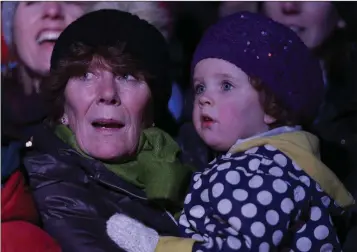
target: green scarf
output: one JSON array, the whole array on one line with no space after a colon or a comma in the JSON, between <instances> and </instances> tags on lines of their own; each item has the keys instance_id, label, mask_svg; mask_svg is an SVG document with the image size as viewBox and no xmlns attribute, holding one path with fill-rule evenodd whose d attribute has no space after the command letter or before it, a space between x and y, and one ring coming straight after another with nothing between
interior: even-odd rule
<instances>
[{"instance_id":1,"label":"green scarf","mask_svg":"<svg viewBox=\"0 0 357 252\"><path fill-rule=\"evenodd\" d=\"M183 165L178 161L177 156L180 151L179 147L173 139L166 133L158 128L152 127L142 131L139 142L136 156L131 160L121 163L108 163L102 162L107 168L128 182L145 191L148 199L157 201L169 207L177 207L181 206L183 198L186 192L192 170L190 167ZM91 158L82 151L78 145L74 133L66 126L62 125L58 125L55 130L56 135L86 158Z\"/></svg>"}]
</instances>

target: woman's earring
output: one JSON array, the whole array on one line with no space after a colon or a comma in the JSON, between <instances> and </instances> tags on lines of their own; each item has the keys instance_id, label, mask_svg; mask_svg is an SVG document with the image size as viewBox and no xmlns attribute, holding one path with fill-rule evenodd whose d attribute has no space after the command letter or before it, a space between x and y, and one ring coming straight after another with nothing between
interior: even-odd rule
<instances>
[{"instance_id":1,"label":"woman's earring","mask_svg":"<svg viewBox=\"0 0 357 252\"><path fill-rule=\"evenodd\" d=\"M155 123L153 122L151 126L154 127L155 127Z\"/></svg>"},{"instance_id":2,"label":"woman's earring","mask_svg":"<svg viewBox=\"0 0 357 252\"><path fill-rule=\"evenodd\" d=\"M61 123L61 124L66 125L68 124L68 121L66 116L64 116L60 119Z\"/></svg>"}]
</instances>

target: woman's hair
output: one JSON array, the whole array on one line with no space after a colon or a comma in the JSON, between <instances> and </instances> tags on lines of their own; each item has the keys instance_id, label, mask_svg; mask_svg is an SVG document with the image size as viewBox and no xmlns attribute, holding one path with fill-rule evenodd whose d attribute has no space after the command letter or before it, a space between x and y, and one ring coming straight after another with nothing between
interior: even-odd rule
<instances>
[{"instance_id":1,"label":"woman's hair","mask_svg":"<svg viewBox=\"0 0 357 252\"><path fill-rule=\"evenodd\" d=\"M250 77L249 80L250 83L253 87L259 94L259 100L262 107L265 113L277 120L269 125L270 130L282 126L293 126L297 125L306 126L310 123L304 122L298 118L290 111L282 106L280 101L278 101L276 97L270 90L266 88L261 79L256 77Z\"/></svg>"},{"instance_id":2,"label":"woman's hair","mask_svg":"<svg viewBox=\"0 0 357 252\"><path fill-rule=\"evenodd\" d=\"M155 77L144 70L139 61L135 60L130 54L124 52L125 44L119 44L113 47L99 47L95 48L80 43L76 43L71 46L68 56L60 60L56 69L51 71L48 77L44 78L41 84L41 92L45 98L51 100L53 105L50 113L47 119L51 126L54 124L63 116L65 99L64 94L66 86L70 78L83 76L88 70L102 68L110 71L118 75L130 74L140 80L146 81L149 84Z\"/></svg>"}]
</instances>

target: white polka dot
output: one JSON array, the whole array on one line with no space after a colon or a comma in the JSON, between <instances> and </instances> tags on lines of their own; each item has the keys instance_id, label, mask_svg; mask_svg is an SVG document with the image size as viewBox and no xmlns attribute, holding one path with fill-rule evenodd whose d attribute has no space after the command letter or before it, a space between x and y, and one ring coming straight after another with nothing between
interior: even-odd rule
<instances>
[{"instance_id":1,"label":"white polka dot","mask_svg":"<svg viewBox=\"0 0 357 252\"><path fill-rule=\"evenodd\" d=\"M222 238L218 237L216 237L216 242L218 246L219 250L223 249L222 248L223 241Z\"/></svg>"},{"instance_id":2,"label":"white polka dot","mask_svg":"<svg viewBox=\"0 0 357 252\"><path fill-rule=\"evenodd\" d=\"M249 184L248 182L250 188L258 188L263 184L263 180L261 176L257 175L254 176L250 179Z\"/></svg>"},{"instance_id":3,"label":"white polka dot","mask_svg":"<svg viewBox=\"0 0 357 252\"><path fill-rule=\"evenodd\" d=\"M305 191L303 187L299 186L297 186L294 190L294 200L297 202L301 201L305 199Z\"/></svg>"},{"instance_id":4,"label":"white polka dot","mask_svg":"<svg viewBox=\"0 0 357 252\"><path fill-rule=\"evenodd\" d=\"M209 249L211 249L213 247L214 243L213 239L210 237L209 236L208 242L204 244L205 247Z\"/></svg>"},{"instance_id":5,"label":"white polka dot","mask_svg":"<svg viewBox=\"0 0 357 252\"><path fill-rule=\"evenodd\" d=\"M264 165L271 165L273 161L274 160L264 158L261 160L261 164Z\"/></svg>"},{"instance_id":6,"label":"white polka dot","mask_svg":"<svg viewBox=\"0 0 357 252\"><path fill-rule=\"evenodd\" d=\"M277 177L281 177L283 174L282 168L281 170L279 167L271 167L273 168L269 169L269 173L272 175Z\"/></svg>"},{"instance_id":7,"label":"white polka dot","mask_svg":"<svg viewBox=\"0 0 357 252\"><path fill-rule=\"evenodd\" d=\"M242 155L244 156L239 156L234 158L234 160L240 161L238 160L243 160L248 156L246 155Z\"/></svg>"},{"instance_id":8,"label":"white polka dot","mask_svg":"<svg viewBox=\"0 0 357 252\"><path fill-rule=\"evenodd\" d=\"M230 162L225 162L227 163L220 164L217 168L218 171L220 171L230 168L231 164Z\"/></svg>"},{"instance_id":9,"label":"white polka dot","mask_svg":"<svg viewBox=\"0 0 357 252\"><path fill-rule=\"evenodd\" d=\"M289 198L285 198L281 203L281 208L284 213L289 214L290 214L290 212L294 209L294 205L293 201Z\"/></svg>"},{"instance_id":10,"label":"white polka dot","mask_svg":"<svg viewBox=\"0 0 357 252\"><path fill-rule=\"evenodd\" d=\"M205 213L205 211L203 207L199 205L197 205L193 207L190 210L190 215L196 218L201 218Z\"/></svg>"},{"instance_id":11,"label":"white polka dot","mask_svg":"<svg viewBox=\"0 0 357 252\"><path fill-rule=\"evenodd\" d=\"M282 238L283 234L282 231L278 230L274 232L272 236L272 240L274 245L277 246L280 242Z\"/></svg>"},{"instance_id":12,"label":"white polka dot","mask_svg":"<svg viewBox=\"0 0 357 252\"><path fill-rule=\"evenodd\" d=\"M292 164L295 170L299 171L303 170L295 163L297 162L293 161Z\"/></svg>"},{"instance_id":13,"label":"white polka dot","mask_svg":"<svg viewBox=\"0 0 357 252\"><path fill-rule=\"evenodd\" d=\"M230 248L234 250L237 250L241 248L241 244L240 240L239 240L236 238L232 236L229 236L227 239L227 243Z\"/></svg>"},{"instance_id":14,"label":"white polka dot","mask_svg":"<svg viewBox=\"0 0 357 252\"><path fill-rule=\"evenodd\" d=\"M245 154L252 154L256 153L259 147L254 147L250 149L246 151L245 150Z\"/></svg>"},{"instance_id":15,"label":"white polka dot","mask_svg":"<svg viewBox=\"0 0 357 252\"><path fill-rule=\"evenodd\" d=\"M217 177L218 173L219 172L216 172L210 177L209 182L210 183Z\"/></svg>"},{"instance_id":16,"label":"white polka dot","mask_svg":"<svg viewBox=\"0 0 357 252\"><path fill-rule=\"evenodd\" d=\"M206 230L212 232L214 232L214 230L216 226L215 224L209 224L206 226Z\"/></svg>"},{"instance_id":17,"label":"white polka dot","mask_svg":"<svg viewBox=\"0 0 357 252\"><path fill-rule=\"evenodd\" d=\"M300 181L304 183L307 187L310 187L310 179L306 176L302 175L304 176L300 176L299 179Z\"/></svg>"},{"instance_id":18,"label":"white polka dot","mask_svg":"<svg viewBox=\"0 0 357 252\"><path fill-rule=\"evenodd\" d=\"M264 145L265 149L269 151L273 151L277 150L274 146L270 145Z\"/></svg>"},{"instance_id":19,"label":"white polka dot","mask_svg":"<svg viewBox=\"0 0 357 252\"><path fill-rule=\"evenodd\" d=\"M194 175L193 179L195 182L201 177L201 173L197 173L199 174Z\"/></svg>"},{"instance_id":20,"label":"white polka dot","mask_svg":"<svg viewBox=\"0 0 357 252\"><path fill-rule=\"evenodd\" d=\"M229 217L228 223L237 231L239 231L241 227L241 220L239 218L235 217L231 217L230 219Z\"/></svg>"},{"instance_id":21,"label":"white polka dot","mask_svg":"<svg viewBox=\"0 0 357 252\"><path fill-rule=\"evenodd\" d=\"M236 171L229 171L228 173L227 171L226 178L225 176L227 182L233 185L237 185L240 181L240 174Z\"/></svg>"},{"instance_id":22,"label":"white polka dot","mask_svg":"<svg viewBox=\"0 0 357 252\"><path fill-rule=\"evenodd\" d=\"M281 166L284 167L287 165L287 159L284 155L279 153L280 154L276 154L273 159L274 159L275 162Z\"/></svg>"},{"instance_id":23,"label":"white polka dot","mask_svg":"<svg viewBox=\"0 0 357 252\"><path fill-rule=\"evenodd\" d=\"M277 180L274 180L273 184L273 188L276 192L281 193L285 193L287 190L287 185L284 181L280 179L275 179Z\"/></svg>"},{"instance_id":24,"label":"white polka dot","mask_svg":"<svg viewBox=\"0 0 357 252\"><path fill-rule=\"evenodd\" d=\"M306 227L306 224L304 224L297 232L297 233L301 233L305 231Z\"/></svg>"},{"instance_id":25,"label":"white polka dot","mask_svg":"<svg viewBox=\"0 0 357 252\"><path fill-rule=\"evenodd\" d=\"M265 225L264 227L263 223L259 222L254 222L251 226L251 231L253 235L259 238L263 236L265 233Z\"/></svg>"},{"instance_id":26,"label":"white polka dot","mask_svg":"<svg viewBox=\"0 0 357 252\"><path fill-rule=\"evenodd\" d=\"M209 202L208 193L208 189L204 189L206 190L203 190L200 196L201 200L204 202Z\"/></svg>"},{"instance_id":27,"label":"white polka dot","mask_svg":"<svg viewBox=\"0 0 357 252\"><path fill-rule=\"evenodd\" d=\"M270 204L272 201L272 194L270 192L266 191L262 191L257 194L257 199L260 204L265 205L265 206Z\"/></svg>"},{"instance_id":28,"label":"white polka dot","mask_svg":"<svg viewBox=\"0 0 357 252\"><path fill-rule=\"evenodd\" d=\"M202 184L202 180L200 178L193 186L193 188L197 190L198 189L200 188Z\"/></svg>"},{"instance_id":29,"label":"white polka dot","mask_svg":"<svg viewBox=\"0 0 357 252\"><path fill-rule=\"evenodd\" d=\"M331 201L329 197L327 196L323 196L321 199L322 202L325 207L328 207L329 206Z\"/></svg>"},{"instance_id":30,"label":"white polka dot","mask_svg":"<svg viewBox=\"0 0 357 252\"><path fill-rule=\"evenodd\" d=\"M204 252L202 250L198 250L195 252Z\"/></svg>"},{"instance_id":31,"label":"white polka dot","mask_svg":"<svg viewBox=\"0 0 357 252\"><path fill-rule=\"evenodd\" d=\"M204 241L203 237L201 235L197 234L193 234L192 237L192 239L200 242Z\"/></svg>"},{"instance_id":32,"label":"white polka dot","mask_svg":"<svg viewBox=\"0 0 357 252\"><path fill-rule=\"evenodd\" d=\"M252 244L251 239L248 235L243 235L243 239L244 237L246 247L250 249Z\"/></svg>"},{"instance_id":33,"label":"white polka dot","mask_svg":"<svg viewBox=\"0 0 357 252\"><path fill-rule=\"evenodd\" d=\"M210 218L206 216L205 219L204 223L205 225L209 223L210 222Z\"/></svg>"},{"instance_id":34,"label":"white polka dot","mask_svg":"<svg viewBox=\"0 0 357 252\"><path fill-rule=\"evenodd\" d=\"M212 188L212 193L213 197L217 198L218 197L223 193L224 189L224 187L222 183L216 183Z\"/></svg>"},{"instance_id":35,"label":"white polka dot","mask_svg":"<svg viewBox=\"0 0 357 252\"><path fill-rule=\"evenodd\" d=\"M228 214L232 209L232 204L228 199L224 199L220 201L217 206L218 210L221 214Z\"/></svg>"},{"instance_id":36,"label":"white polka dot","mask_svg":"<svg viewBox=\"0 0 357 252\"><path fill-rule=\"evenodd\" d=\"M299 178L295 175L289 171L288 170L288 175L295 180L299 180Z\"/></svg>"},{"instance_id":37,"label":"white polka dot","mask_svg":"<svg viewBox=\"0 0 357 252\"><path fill-rule=\"evenodd\" d=\"M329 231L327 227L323 225L319 225L319 226L315 228L314 233L315 238L319 240L323 240L329 235Z\"/></svg>"},{"instance_id":38,"label":"white polka dot","mask_svg":"<svg viewBox=\"0 0 357 252\"><path fill-rule=\"evenodd\" d=\"M310 250L312 245L311 240L306 237L303 237L298 239L296 245L297 247L300 251L305 252Z\"/></svg>"},{"instance_id":39,"label":"white polka dot","mask_svg":"<svg viewBox=\"0 0 357 252\"><path fill-rule=\"evenodd\" d=\"M279 217L278 213L274 210L268 210L266 214L266 218L267 222L271 225L276 225L279 221Z\"/></svg>"},{"instance_id":40,"label":"white polka dot","mask_svg":"<svg viewBox=\"0 0 357 252\"><path fill-rule=\"evenodd\" d=\"M253 171L257 170L260 164L260 160L258 159L253 159L249 161L248 165L250 170Z\"/></svg>"},{"instance_id":41,"label":"white polka dot","mask_svg":"<svg viewBox=\"0 0 357 252\"><path fill-rule=\"evenodd\" d=\"M316 183L316 187L317 191L322 192L323 191L318 183Z\"/></svg>"},{"instance_id":42,"label":"white polka dot","mask_svg":"<svg viewBox=\"0 0 357 252\"><path fill-rule=\"evenodd\" d=\"M241 209L242 214L247 218L251 218L255 216L257 212L257 209L255 205L251 203L247 203L249 204L245 204Z\"/></svg>"},{"instance_id":43,"label":"white polka dot","mask_svg":"<svg viewBox=\"0 0 357 252\"><path fill-rule=\"evenodd\" d=\"M191 220L189 220L189 222L192 226L193 227L196 229L197 228L196 223L195 221Z\"/></svg>"},{"instance_id":44,"label":"white polka dot","mask_svg":"<svg viewBox=\"0 0 357 252\"><path fill-rule=\"evenodd\" d=\"M238 236L238 232L234 229L231 227L227 228L225 230L232 235L236 236L237 234Z\"/></svg>"},{"instance_id":45,"label":"white polka dot","mask_svg":"<svg viewBox=\"0 0 357 252\"><path fill-rule=\"evenodd\" d=\"M329 243L325 244L321 247L320 252L329 252L333 251L333 245Z\"/></svg>"},{"instance_id":46,"label":"white polka dot","mask_svg":"<svg viewBox=\"0 0 357 252\"><path fill-rule=\"evenodd\" d=\"M316 221L318 221L321 217L321 211L319 207L313 207L311 208L311 212L310 216L311 220Z\"/></svg>"},{"instance_id":47,"label":"white polka dot","mask_svg":"<svg viewBox=\"0 0 357 252\"><path fill-rule=\"evenodd\" d=\"M266 242L264 242L260 244L259 248L259 252L268 252L270 251L270 247L268 243Z\"/></svg>"},{"instance_id":48,"label":"white polka dot","mask_svg":"<svg viewBox=\"0 0 357 252\"><path fill-rule=\"evenodd\" d=\"M191 193L190 193L188 194L187 194L186 198L185 196L184 204L186 204L190 203L191 199Z\"/></svg>"},{"instance_id":49,"label":"white polka dot","mask_svg":"<svg viewBox=\"0 0 357 252\"><path fill-rule=\"evenodd\" d=\"M186 228L185 231L186 234L189 234L195 232L193 230Z\"/></svg>"},{"instance_id":50,"label":"white polka dot","mask_svg":"<svg viewBox=\"0 0 357 252\"><path fill-rule=\"evenodd\" d=\"M185 214L184 214L180 216L179 223L181 225L188 228L189 226L190 228L190 225L188 221L187 222L187 218Z\"/></svg>"},{"instance_id":51,"label":"white polka dot","mask_svg":"<svg viewBox=\"0 0 357 252\"><path fill-rule=\"evenodd\" d=\"M247 199L248 195L247 191L246 191L242 189L235 189L233 192L233 197L238 201L243 201Z\"/></svg>"}]
</instances>

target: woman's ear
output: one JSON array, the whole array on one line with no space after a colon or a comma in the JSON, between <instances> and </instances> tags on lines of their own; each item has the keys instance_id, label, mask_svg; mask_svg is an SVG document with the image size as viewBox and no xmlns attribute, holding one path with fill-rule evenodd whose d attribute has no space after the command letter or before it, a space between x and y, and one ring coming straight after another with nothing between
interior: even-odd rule
<instances>
[{"instance_id":1,"label":"woman's ear","mask_svg":"<svg viewBox=\"0 0 357 252\"><path fill-rule=\"evenodd\" d=\"M264 123L267 125L269 125L277 121L276 120L274 117L273 117L267 114L264 114Z\"/></svg>"}]
</instances>

